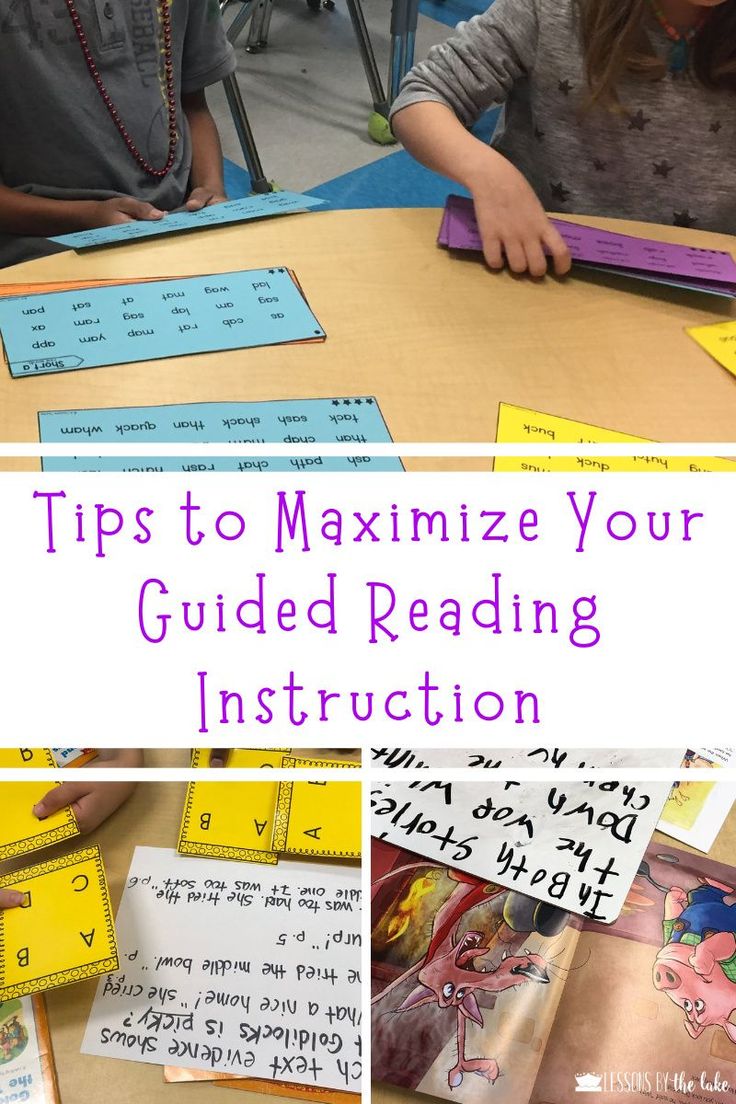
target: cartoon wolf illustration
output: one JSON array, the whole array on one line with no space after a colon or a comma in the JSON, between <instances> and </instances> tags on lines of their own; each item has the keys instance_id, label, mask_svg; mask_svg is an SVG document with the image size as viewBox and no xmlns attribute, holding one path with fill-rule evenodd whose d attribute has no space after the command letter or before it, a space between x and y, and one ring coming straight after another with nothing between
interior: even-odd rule
<instances>
[{"instance_id":1,"label":"cartoon wolf illustration","mask_svg":"<svg viewBox=\"0 0 736 1104\"><path fill-rule=\"evenodd\" d=\"M657 955L653 970L654 986L685 1012L684 1026L689 1035L697 1040L708 1027L722 1027L732 1042L736 1043L736 1026L730 1019L736 1009L736 904L726 902L725 898L734 893L733 887L710 879L703 879L700 885L689 891L675 885L666 892L664 907L664 945Z\"/></svg>"},{"instance_id":2,"label":"cartoon wolf illustration","mask_svg":"<svg viewBox=\"0 0 736 1104\"><path fill-rule=\"evenodd\" d=\"M481 960L492 951L483 932L472 930L459 936L460 923L470 910L505 893L504 920L516 932L535 932L547 937L556 935L565 927L568 913L460 871L447 869L446 873L455 884L453 891L434 916L429 946L422 960L411 967L373 998L373 1005L381 1002L409 978L417 974L417 985L393 1012L403 1013L435 1002L439 1008L453 1008L456 1014L457 1063L448 1073L449 1087L455 1088L461 1085L465 1073L473 1073L494 1083L500 1074L499 1065L494 1059L485 1057L467 1057L465 1051L467 1020L482 1027L484 1021L476 994L480 992L499 993L528 983L548 984L550 980L545 960L538 954L511 954L506 950L496 967L481 965ZM431 862L419 862L396 868L375 881L376 885L412 870L439 866Z\"/></svg>"}]
</instances>

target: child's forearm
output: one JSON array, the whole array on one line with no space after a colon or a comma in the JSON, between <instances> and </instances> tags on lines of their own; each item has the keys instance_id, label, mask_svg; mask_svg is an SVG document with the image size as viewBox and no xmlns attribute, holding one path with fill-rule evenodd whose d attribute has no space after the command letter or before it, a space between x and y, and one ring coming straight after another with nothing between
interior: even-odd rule
<instances>
[{"instance_id":1,"label":"child's forearm","mask_svg":"<svg viewBox=\"0 0 736 1104\"><path fill-rule=\"evenodd\" d=\"M506 262L514 273L530 272L535 277L547 273L548 264L545 252L551 254L556 272L561 276L571 268L569 252L557 229L552 226L531 186L519 170L507 159L469 134L449 108L435 101L421 101L398 110L392 120L393 130L412 155L431 169L452 178L468 188L472 195L485 258L490 268L499 270Z\"/></svg>"},{"instance_id":2,"label":"child's forearm","mask_svg":"<svg viewBox=\"0 0 736 1104\"><path fill-rule=\"evenodd\" d=\"M204 91L183 96L183 107L189 124L192 146L192 159L191 182L192 191L196 188L206 188L218 195L224 195L223 158L219 136L216 125L207 105Z\"/></svg>"},{"instance_id":3,"label":"child's forearm","mask_svg":"<svg viewBox=\"0 0 736 1104\"><path fill-rule=\"evenodd\" d=\"M423 101L408 106L400 111L393 117L392 126L394 133L411 155L431 170L453 179L472 191L484 183L492 172L495 164L506 161L502 156L468 132L452 111L443 104L432 101Z\"/></svg>"},{"instance_id":4,"label":"child's forearm","mask_svg":"<svg viewBox=\"0 0 736 1104\"><path fill-rule=\"evenodd\" d=\"M31 195L0 185L0 233L42 237L75 231L87 228L93 216L91 201L49 199Z\"/></svg>"}]
</instances>

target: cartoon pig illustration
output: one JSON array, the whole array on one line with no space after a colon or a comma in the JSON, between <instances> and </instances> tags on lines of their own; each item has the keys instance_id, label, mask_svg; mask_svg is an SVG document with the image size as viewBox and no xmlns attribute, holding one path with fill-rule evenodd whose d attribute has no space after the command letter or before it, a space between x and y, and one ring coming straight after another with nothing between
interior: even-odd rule
<instances>
[{"instance_id":1,"label":"cartoon pig illustration","mask_svg":"<svg viewBox=\"0 0 736 1104\"><path fill-rule=\"evenodd\" d=\"M666 894L664 910L664 945L657 955L653 970L654 986L685 1012L684 1026L691 1038L698 1038L709 1026L722 1027L732 1041L736 1044L736 1026L730 1019L736 1009L736 904L726 902L725 898L733 893L733 888L706 878L702 884L690 891L674 886Z\"/></svg>"}]
</instances>

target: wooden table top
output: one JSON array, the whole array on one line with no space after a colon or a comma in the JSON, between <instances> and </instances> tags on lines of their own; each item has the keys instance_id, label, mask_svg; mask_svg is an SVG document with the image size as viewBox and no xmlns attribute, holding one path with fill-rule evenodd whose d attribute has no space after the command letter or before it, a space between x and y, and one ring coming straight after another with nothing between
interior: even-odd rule
<instances>
[{"instance_id":1,"label":"wooden table top","mask_svg":"<svg viewBox=\"0 0 736 1104\"><path fill-rule=\"evenodd\" d=\"M715 298L582 271L562 282L549 278L539 282L489 272L476 258L460 259L435 246L440 213L429 208L358 211L327 211L273 219L78 254L68 252L3 271L2 280L191 275L284 264L294 269L329 338L324 344L285 346L193 356L15 380L0 370L0 439L37 441L37 411L186 402L375 395L396 441L493 441L499 402L504 401L657 440L731 440L736 434L736 381L688 337L684 327L734 318L734 306ZM633 233L712 248L733 249L733 238L690 230L606 220L582 220ZM436 460L410 460L412 469L437 467ZM452 467L480 466L477 461L442 461ZM9 466L36 466L35 460Z\"/></svg>"}]
</instances>

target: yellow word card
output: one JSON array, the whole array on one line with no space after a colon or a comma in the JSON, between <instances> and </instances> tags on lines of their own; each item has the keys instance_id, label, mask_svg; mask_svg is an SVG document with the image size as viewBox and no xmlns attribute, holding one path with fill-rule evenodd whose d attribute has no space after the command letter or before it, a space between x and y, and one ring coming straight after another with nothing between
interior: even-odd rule
<instances>
[{"instance_id":1,"label":"yellow word card","mask_svg":"<svg viewBox=\"0 0 736 1104\"><path fill-rule=\"evenodd\" d=\"M0 769L27 768L54 768L56 764L50 749L42 748L2 748L0 752Z\"/></svg>"},{"instance_id":2,"label":"yellow word card","mask_svg":"<svg viewBox=\"0 0 736 1104\"><path fill-rule=\"evenodd\" d=\"M279 860L272 848L275 810L279 787L277 782L230 783L226 782L196 782L188 785L177 850L182 854L274 864Z\"/></svg>"},{"instance_id":3,"label":"yellow word card","mask_svg":"<svg viewBox=\"0 0 736 1104\"><path fill-rule=\"evenodd\" d=\"M177 850L183 854L275 864L280 852L325 857L360 857L360 783L321 783L317 794L307 789L312 783L230 782L191 782L188 787ZM358 764L284 755L282 749L232 749L229 754L226 769L263 767L297 769L354 768ZM193 767L208 767L210 749L195 749L192 762ZM289 827L293 810L296 814L293 827Z\"/></svg>"},{"instance_id":4,"label":"yellow word card","mask_svg":"<svg viewBox=\"0 0 736 1104\"><path fill-rule=\"evenodd\" d=\"M275 864L279 859L271 848L279 784L270 782L245 784L222 782L197 782L188 786L177 851L183 854ZM226 768L280 768L287 748L250 749L236 748L228 751ZM209 768L211 748L195 748L192 755L192 768Z\"/></svg>"},{"instance_id":5,"label":"yellow word card","mask_svg":"<svg viewBox=\"0 0 736 1104\"><path fill-rule=\"evenodd\" d=\"M41 820L34 815L33 808L53 787L49 782L13 782L3 784L2 789L0 828L0 859L5 859L39 849L79 834L79 829L74 815L70 807L66 807Z\"/></svg>"},{"instance_id":6,"label":"yellow word card","mask_svg":"<svg viewBox=\"0 0 736 1104\"><path fill-rule=\"evenodd\" d=\"M226 766L230 768L254 768L281 768L284 753L288 753L292 749L286 748L248 749L239 748L229 749ZM192 755L192 768L209 768L211 749L195 748Z\"/></svg>"},{"instance_id":7,"label":"yellow word card","mask_svg":"<svg viewBox=\"0 0 736 1104\"><path fill-rule=\"evenodd\" d=\"M684 472L697 472L736 471L736 463L730 460L706 458L647 456L630 457L537 456L533 457L496 457L494 463L495 472L568 472L572 471L597 472L613 471L619 472L663 471ZM557 443L601 444L612 443L651 444L651 440L504 403L499 405L496 442L512 444L528 442L536 444Z\"/></svg>"},{"instance_id":8,"label":"yellow word card","mask_svg":"<svg viewBox=\"0 0 736 1104\"><path fill-rule=\"evenodd\" d=\"M114 927L103 863L98 847L90 848L1 877L0 888L16 890L25 893L25 903L19 907L0 910L0 1002L69 984L116 970L119 964Z\"/></svg>"},{"instance_id":9,"label":"yellow word card","mask_svg":"<svg viewBox=\"0 0 736 1104\"><path fill-rule=\"evenodd\" d=\"M275 850L292 854L326 857L359 858L361 853L361 785L357 783L308 781L304 782L281 782L279 789L273 845ZM283 766L296 768L355 767L356 764L284 756Z\"/></svg>"},{"instance_id":10,"label":"yellow word card","mask_svg":"<svg viewBox=\"0 0 736 1104\"><path fill-rule=\"evenodd\" d=\"M736 322L732 321L688 328L686 332L709 354L722 366L732 374L736 376Z\"/></svg>"}]
</instances>

